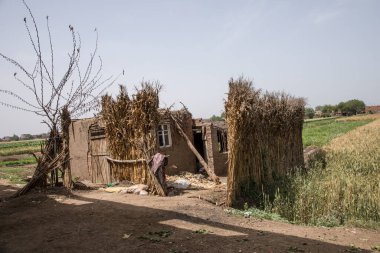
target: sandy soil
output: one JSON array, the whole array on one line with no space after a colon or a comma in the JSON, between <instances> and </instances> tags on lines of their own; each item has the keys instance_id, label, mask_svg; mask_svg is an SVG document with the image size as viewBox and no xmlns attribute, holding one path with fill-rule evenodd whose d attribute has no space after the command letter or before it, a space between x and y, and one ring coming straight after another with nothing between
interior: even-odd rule
<instances>
[{"instance_id":1,"label":"sandy soil","mask_svg":"<svg viewBox=\"0 0 380 253\"><path fill-rule=\"evenodd\" d=\"M194 197L199 196L213 196L222 195L220 189L196 190L183 191L183 195L171 197L144 196L106 192L98 190L88 191L75 191L71 194L56 189L42 192L34 191L27 195L16 199L10 199L0 202L0 252L194 252L371 252L370 247L380 244L380 232L348 227L331 228L311 227L227 215L223 208ZM17 189L3 180L0 184L0 197L8 196Z\"/></svg>"}]
</instances>

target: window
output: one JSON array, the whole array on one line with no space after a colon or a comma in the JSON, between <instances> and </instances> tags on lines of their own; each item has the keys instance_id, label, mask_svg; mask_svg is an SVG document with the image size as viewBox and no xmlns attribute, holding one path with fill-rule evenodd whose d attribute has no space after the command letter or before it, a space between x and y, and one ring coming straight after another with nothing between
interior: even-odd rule
<instances>
[{"instance_id":1,"label":"window","mask_svg":"<svg viewBox=\"0 0 380 253\"><path fill-rule=\"evenodd\" d=\"M91 140L97 139L101 139L105 138L105 129L104 127L100 127L96 122L95 124L93 124L89 127L90 137Z\"/></svg>"},{"instance_id":2,"label":"window","mask_svg":"<svg viewBox=\"0 0 380 253\"><path fill-rule=\"evenodd\" d=\"M168 124L159 124L158 127L157 136L158 134L159 145L161 148L164 147L170 147L171 145L171 138L170 125Z\"/></svg>"}]
</instances>

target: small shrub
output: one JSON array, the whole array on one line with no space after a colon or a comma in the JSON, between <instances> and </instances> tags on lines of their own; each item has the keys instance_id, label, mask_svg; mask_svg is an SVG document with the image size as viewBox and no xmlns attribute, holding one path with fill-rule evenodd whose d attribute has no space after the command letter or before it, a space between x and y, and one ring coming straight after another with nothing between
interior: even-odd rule
<instances>
[{"instance_id":1,"label":"small shrub","mask_svg":"<svg viewBox=\"0 0 380 253\"><path fill-rule=\"evenodd\" d=\"M316 225L319 226L329 227L333 227L341 225L339 220L333 215L328 215L321 217L316 220Z\"/></svg>"}]
</instances>

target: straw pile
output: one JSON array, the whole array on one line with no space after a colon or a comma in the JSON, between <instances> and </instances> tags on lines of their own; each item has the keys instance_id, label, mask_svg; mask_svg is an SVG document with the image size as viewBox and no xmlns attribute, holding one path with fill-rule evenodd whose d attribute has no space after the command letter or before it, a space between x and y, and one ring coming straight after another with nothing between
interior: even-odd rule
<instances>
[{"instance_id":1,"label":"straw pile","mask_svg":"<svg viewBox=\"0 0 380 253\"><path fill-rule=\"evenodd\" d=\"M258 199L265 195L273 196L283 176L292 168L303 165L302 129L305 103L303 99L293 97L283 93L274 93L264 92L253 88L251 81L240 78L236 80L230 79L228 98L225 104L226 116L228 127L228 145L229 155L228 159L227 206L240 204L247 200L254 200L256 205Z\"/></svg>"},{"instance_id":2,"label":"straw pile","mask_svg":"<svg viewBox=\"0 0 380 253\"><path fill-rule=\"evenodd\" d=\"M128 180L137 183L147 184L154 191L153 177L149 172L149 167L147 163L157 150L157 143L155 130L159 120L159 114L158 110L159 102L159 98L158 94L161 88L159 84L155 83L143 82L140 89L136 89L136 94L131 97L128 95L125 87L120 86L120 93L115 100L108 95L102 96L102 110L101 114L105 123L106 133L108 141L108 149L112 158L120 160L137 160L133 163L111 163L111 172L113 177L119 180Z\"/></svg>"}]
</instances>

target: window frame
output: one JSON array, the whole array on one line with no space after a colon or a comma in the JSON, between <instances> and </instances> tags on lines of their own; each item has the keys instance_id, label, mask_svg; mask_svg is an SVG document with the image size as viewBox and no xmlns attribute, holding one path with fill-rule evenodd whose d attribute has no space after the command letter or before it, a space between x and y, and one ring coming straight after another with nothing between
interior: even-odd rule
<instances>
[{"instance_id":1,"label":"window frame","mask_svg":"<svg viewBox=\"0 0 380 253\"><path fill-rule=\"evenodd\" d=\"M159 148L168 148L172 146L172 141L171 132L170 123L166 122L164 123L159 123L158 126L157 133L157 137ZM163 143L165 145L161 145L160 141L160 137L162 137ZM166 133L168 137L168 143L166 143L166 138L165 140ZM164 126L168 127L167 128L165 131Z\"/></svg>"}]
</instances>

